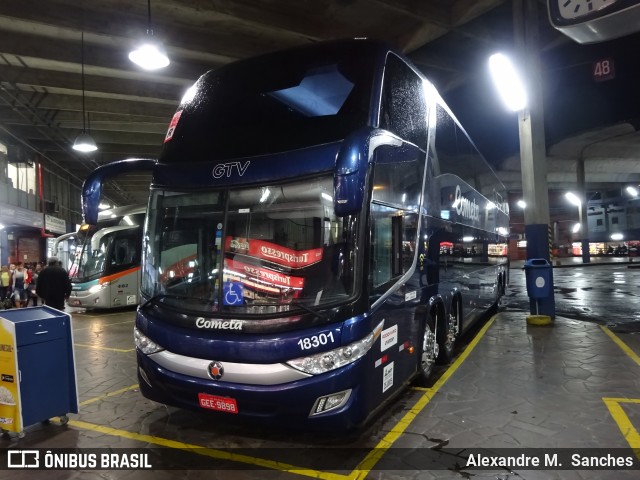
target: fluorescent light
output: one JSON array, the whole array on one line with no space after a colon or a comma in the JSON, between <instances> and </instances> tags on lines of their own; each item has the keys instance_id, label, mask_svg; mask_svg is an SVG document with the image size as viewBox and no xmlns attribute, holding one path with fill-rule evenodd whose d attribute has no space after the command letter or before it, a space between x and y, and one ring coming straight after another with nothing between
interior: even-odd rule
<instances>
[{"instance_id":1,"label":"fluorescent light","mask_svg":"<svg viewBox=\"0 0 640 480\"><path fill-rule=\"evenodd\" d=\"M581 201L579 197L572 192L567 192L565 195L566 199L571 203L576 206L580 207L581 205Z\"/></svg>"},{"instance_id":2,"label":"fluorescent light","mask_svg":"<svg viewBox=\"0 0 640 480\"><path fill-rule=\"evenodd\" d=\"M634 197L637 197L638 195L638 191L635 187L631 186L627 186L626 189L629 194Z\"/></svg>"},{"instance_id":3,"label":"fluorescent light","mask_svg":"<svg viewBox=\"0 0 640 480\"><path fill-rule=\"evenodd\" d=\"M129 53L129 59L134 63L146 70L156 70L168 66L170 62L165 50L161 43L149 39L148 41Z\"/></svg>"},{"instance_id":4,"label":"fluorescent light","mask_svg":"<svg viewBox=\"0 0 640 480\"><path fill-rule=\"evenodd\" d=\"M89 152L96 151L98 148L94 139L90 135L84 132L77 136L72 147L74 150L82 152Z\"/></svg>"},{"instance_id":5,"label":"fluorescent light","mask_svg":"<svg viewBox=\"0 0 640 480\"><path fill-rule=\"evenodd\" d=\"M129 59L144 69L149 70L154 70L168 66L170 62L163 45L153 37L153 31L151 25L151 0L148 0L147 4L148 10L147 35L142 44L129 54Z\"/></svg>"},{"instance_id":6,"label":"fluorescent light","mask_svg":"<svg viewBox=\"0 0 640 480\"><path fill-rule=\"evenodd\" d=\"M525 209L527 205L525 201L521 199L517 201L517 206L521 208L521 209Z\"/></svg>"},{"instance_id":7,"label":"fluorescent light","mask_svg":"<svg viewBox=\"0 0 640 480\"><path fill-rule=\"evenodd\" d=\"M509 58L501 53L493 54L489 59L489 65L490 73L499 95L505 105L509 110L516 111L522 110L526 107L528 102L526 90L520 76Z\"/></svg>"},{"instance_id":8,"label":"fluorescent light","mask_svg":"<svg viewBox=\"0 0 640 480\"><path fill-rule=\"evenodd\" d=\"M473 236L466 236L464 237L463 238L463 242L471 242L475 239L474 238Z\"/></svg>"},{"instance_id":9,"label":"fluorescent light","mask_svg":"<svg viewBox=\"0 0 640 480\"><path fill-rule=\"evenodd\" d=\"M576 223L572 228L572 232L575 233L576 233L581 229L581 225L580 223Z\"/></svg>"},{"instance_id":10,"label":"fluorescent light","mask_svg":"<svg viewBox=\"0 0 640 480\"><path fill-rule=\"evenodd\" d=\"M623 239L624 238L623 234L619 233L615 233L611 235L611 239L615 241L619 241Z\"/></svg>"}]
</instances>

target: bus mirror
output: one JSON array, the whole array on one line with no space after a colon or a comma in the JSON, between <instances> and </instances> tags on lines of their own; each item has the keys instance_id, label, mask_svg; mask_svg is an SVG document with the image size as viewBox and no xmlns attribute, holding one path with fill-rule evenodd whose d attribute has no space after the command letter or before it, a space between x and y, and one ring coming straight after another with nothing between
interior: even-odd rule
<instances>
[{"instance_id":1,"label":"bus mirror","mask_svg":"<svg viewBox=\"0 0 640 480\"><path fill-rule=\"evenodd\" d=\"M362 206L364 196L365 174L367 168L364 167L349 173L336 174L334 180L334 209L337 216L342 217L359 212Z\"/></svg>"},{"instance_id":2,"label":"bus mirror","mask_svg":"<svg viewBox=\"0 0 640 480\"><path fill-rule=\"evenodd\" d=\"M361 209L365 194L366 174L375 149L384 145L391 145L398 146L402 144L401 140L385 131L368 127L354 132L345 139L338 153L336 160L336 167L334 179L334 206L335 214L340 217L358 213Z\"/></svg>"},{"instance_id":3,"label":"bus mirror","mask_svg":"<svg viewBox=\"0 0 640 480\"><path fill-rule=\"evenodd\" d=\"M84 182L82 188L82 211L84 223L93 225L97 223L98 217L99 205L101 197L103 183L112 177L131 172L152 170L156 163L156 159L138 158L132 158L113 162L100 166L89 175Z\"/></svg>"}]
</instances>

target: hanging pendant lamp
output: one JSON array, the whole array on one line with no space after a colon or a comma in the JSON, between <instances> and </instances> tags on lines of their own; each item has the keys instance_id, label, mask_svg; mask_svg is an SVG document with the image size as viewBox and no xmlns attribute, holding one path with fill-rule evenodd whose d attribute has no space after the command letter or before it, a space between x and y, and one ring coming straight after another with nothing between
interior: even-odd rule
<instances>
[{"instance_id":1,"label":"hanging pendant lamp","mask_svg":"<svg viewBox=\"0 0 640 480\"><path fill-rule=\"evenodd\" d=\"M129 53L129 59L136 64L146 70L156 70L168 66L170 62L165 49L161 42L154 38L151 23L151 0L148 0L148 18L147 33L146 37L142 40L137 48Z\"/></svg>"},{"instance_id":2,"label":"hanging pendant lamp","mask_svg":"<svg viewBox=\"0 0 640 480\"><path fill-rule=\"evenodd\" d=\"M82 96L83 127L82 133L77 136L72 147L75 150L82 152L89 152L96 151L98 148L94 140L87 131L86 126L86 121L85 121L87 114L85 106L85 93L84 70L84 50L83 31L81 37L81 60Z\"/></svg>"}]
</instances>

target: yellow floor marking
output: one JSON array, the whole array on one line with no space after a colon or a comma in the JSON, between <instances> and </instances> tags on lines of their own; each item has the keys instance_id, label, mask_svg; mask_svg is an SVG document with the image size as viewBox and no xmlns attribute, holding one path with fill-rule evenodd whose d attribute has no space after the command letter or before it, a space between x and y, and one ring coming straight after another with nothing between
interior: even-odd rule
<instances>
[{"instance_id":1,"label":"yellow floor marking","mask_svg":"<svg viewBox=\"0 0 640 480\"><path fill-rule=\"evenodd\" d=\"M432 391L432 388L430 387L422 387L412 386L411 385L410 390L417 391L428 392Z\"/></svg>"},{"instance_id":2,"label":"yellow floor marking","mask_svg":"<svg viewBox=\"0 0 640 480\"><path fill-rule=\"evenodd\" d=\"M74 346L93 349L104 350L124 353L128 353L136 350L134 349L136 348L126 349L119 349L117 348L107 347L95 345L86 344L74 343Z\"/></svg>"},{"instance_id":3,"label":"yellow floor marking","mask_svg":"<svg viewBox=\"0 0 640 480\"><path fill-rule=\"evenodd\" d=\"M133 323L135 322L135 318L133 319L121 322L107 323L101 323L97 326L102 327L106 327L115 325L119 325L129 323ZM81 328L74 328L74 332L95 329L96 325L92 325L87 327ZM95 323L98 320L94 320Z\"/></svg>"},{"instance_id":4,"label":"yellow floor marking","mask_svg":"<svg viewBox=\"0 0 640 480\"><path fill-rule=\"evenodd\" d=\"M604 397L603 400L609 410L611 415L615 421L625 439L633 450L640 461L640 434L631 422L620 404L623 403L627 403L640 404L640 399L618 398L614 398Z\"/></svg>"},{"instance_id":5,"label":"yellow floor marking","mask_svg":"<svg viewBox=\"0 0 640 480\"><path fill-rule=\"evenodd\" d=\"M444 373L431 388L424 388L416 387L416 390L425 392L415 404L367 455L350 474L346 475L314 470L271 460L228 452L185 443L154 436L136 433L76 420L70 420L69 425L78 428L171 448L179 449L218 459L243 463L305 476L327 480L353 480L365 478L371 471L386 452L400 437L415 418L426 406L438 391L463 363L483 337L496 318L495 314L478 333L474 339L457 359ZM134 385L84 402L81 405L92 403L106 397L116 395L138 386Z\"/></svg>"},{"instance_id":6,"label":"yellow floor marking","mask_svg":"<svg viewBox=\"0 0 640 480\"><path fill-rule=\"evenodd\" d=\"M85 406L102 400L109 397L115 396L128 391L133 390L138 388L139 386L137 383L128 387L126 387L116 391L110 392L106 394L86 400L80 403L80 406Z\"/></svg>"},{"instance_id":7,"label":"yellow floor marking","mask_svg":"<svg viewBox=\"0 0 640 480\"><path fill-rule=\"evenodd\" d=\"M408 412L404 416L380 441L376 446L355 469L349 477L351 479L363 479L367 476L384 454L402 434L419 413L423 410L433 397L438 391L463 363L480 341L496 318L495 314L484 326L455 362L451 365L431 388L427 390L424 394Z\"/></svg>"},{"instance_id":8,"label":"yellow floor marking","mask_svg":"<svg viewBox=\"0 0 640 480\"><path fill-rule=\"evenodd\" d=\"M327 480L344 480L350 478L344 475L319 471L304 468L281 462L250 456L232 453L226 451L209 448L198 445L180 442L150 435L135 433L127 431L76 420L70 420L69 425L78 428L92 431L108 435L126 438L144 443L157 445L175 449L183 450L221 460L245 463L279 471L283 471L300 475Z\"/></svg>"},{"instance_id":9,"label":"yellow floor marking","mask_svg":"<svg viewBox=\"0 0 640 480\"><path fill-rule=\"evenodd\" d=\"M601 325L600 328L620 347L636 364L640 366L640 356L637 354L606 326Z\"/></svg>"}]
</instances>

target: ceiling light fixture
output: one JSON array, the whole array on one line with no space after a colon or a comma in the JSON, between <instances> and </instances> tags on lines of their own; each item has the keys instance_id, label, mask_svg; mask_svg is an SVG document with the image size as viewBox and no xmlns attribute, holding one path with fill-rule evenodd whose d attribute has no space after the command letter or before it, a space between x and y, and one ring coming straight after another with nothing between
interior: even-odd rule
<instances>
[{"instance_id":1,"label":"ceiling light fixture","mask_svg":"<svg viewBox=\"0 0 640 480\"><path fill-rule=\"evenodd\" d=\"M148 0L148 16L147 35L137 48L129 53L129 59L136 64L146 70L155 70L168 66L170 62L163 45L153 37L153 31L151 25L151 0Z\"/></svg>"},{"instance_id":2,"label":"ceiling light fixture","mask_svg":"<svg viewBox=\"0 0 640 480\"><path fill-rule=\"evenodd\" d=\"M84 65L84 37L82 31L81 36L81 67L82 89L82 102L83 124L83 132L77 136L75 140L72 148L83 153L88 152L96 151L98 148L94 140L87 131L86 127L86 123L85 92Z\"/></svg>"},{"instance_id":3,"label":"ceiling light fixture","mask_svg":"<svg viewBox=\"0 0 640 480\"><path fill-rule=\"evenodd\" d=\"M500 53L496 53L489 58L489 70L495 86L503 102L508 109L515 112L522 110L527 107L528 103L526 88L519 73L510 59L505 55Z\"/></svg>"}]
</instances>

